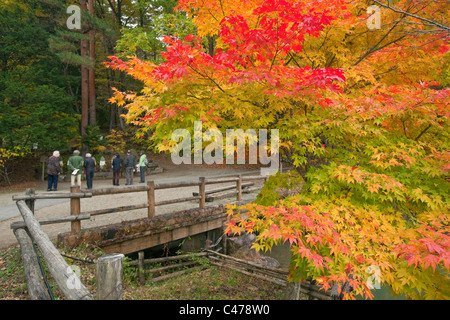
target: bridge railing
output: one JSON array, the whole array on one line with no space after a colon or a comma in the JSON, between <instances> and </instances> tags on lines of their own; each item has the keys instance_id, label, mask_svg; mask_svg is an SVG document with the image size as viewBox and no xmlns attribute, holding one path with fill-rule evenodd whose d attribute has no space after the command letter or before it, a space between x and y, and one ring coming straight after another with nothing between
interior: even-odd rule
<instances>
[{"instance_id":1,"label":"bridge railing","mask_svg":"<svg viewBox=\"0 0 450 320\"><path fill-rule=\"evenodd\" d=\"M266 180L269 176L240 176L234 177L207 179L204 177L199 177L199 181L179 182L156 183L150 180L146 185L142 185L81 190L79 186L71 186L71 194L75 195L80 194L95 196L141 192L147 192L147 201L143 203L131 205L108 208L81 212L80 207L80 197L70 197L71 207L71 216L86 215L92 216L121 212L147 208L147 217L154 218L156 211L156 207L159 206L185 202L198 200L199 208L205 208L205 204L208 197L211 193L233 189L237 189L225 195L229 196L235 193L237 201L241 201L244 188L254 184L248 183L244 185L243 181L262 180ZM169 189L173 189L185 187L194 187L198 186L198 193L190 197L186 197L157 201L155 194L155 190ZM214 190L206 191L206 185L229 183L233 181L236 185ZM71 222L71 232L76 233L81 231L81 220L75 220ZM247 188L247 192L257 190L261 188Z\"/></svg>"},{"instance_id":2,"label":"bridge railing","mask_svg":"<svg viewBox=\"0 0 450 320\"><path fill-rule=\"evenodd\" d=\"M78 186L71 186L70 193L49 193L35 194L33 189L28 190L26 195L14 195L12 200L19 201L25 201L28 207L34 212L34 202L39 199L70 199L70 217L68 217L40 220L41 224L46 224L64 222L70 221L71 225L71 233L77 233L81 232L81 220L85 220L95 216L100 215L142 209L147 209L147 215L150 219L155 217L156 207L159 206L198 200L199 208L205 208L205 204L208 199L214 199L236 195L236 201L242 201L242 193L261 189L259 187L249 188L254 184L245 182L257 180L266 180L269 176L245 176L239 175L237 177L233 177L206 179L205 177L199 177L199 181L157 183L150 181L144 185L136 185L120 187L102 188L83 190ZM147 192L147 197L146 202L137 204L85 211L81 212L81 199L105 195L110 195L137 192ZM157 201L155 194L155 190L172 189L198 186L198 192L193 192L193 196ZM206 186L216 184L230 183L231 181L234 185L206 191ZM212 194L234 189L236 189L219 197L211 197Z\"/></svg>"}]
</instances>

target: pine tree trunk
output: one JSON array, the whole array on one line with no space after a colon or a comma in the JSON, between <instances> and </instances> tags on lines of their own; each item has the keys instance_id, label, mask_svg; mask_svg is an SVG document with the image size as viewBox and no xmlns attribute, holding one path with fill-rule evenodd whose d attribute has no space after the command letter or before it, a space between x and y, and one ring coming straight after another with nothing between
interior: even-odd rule
<instances>
[{"instance_id":1,"label":"pine tree trunk","mask_svg":"<svg viewBox=\"0 0 450 320\"><path fill-rule=\"evenodd\" d=\"M89 105L88 107L89 99L89 91L88 93L89 88L88 77L89 77L88 72L88 67L84 65L81 65L81 135L83 139L86 133L86 128L88 124L88 119ZM88 52L88 42L85 38L81 42L81 57L87 58ZM86 12L87 10L86 0L80 0L80 7L82 12Z\"/></svg>"},{"instance_id":2,"label":"pine tree trunk","mask_svg":"<svg viewBox=\"0 0 450 320\"><path fill-rule=\"evenodd\" d=\"M95 83L95 31L90 29L89 34L89 54L92 65L89 69L89 121L92 125L96 124L96 106ZM92 17L96 16L95 15L94 6L94 0L89 0L89 12Z\"/></svg>"}]
</instances>

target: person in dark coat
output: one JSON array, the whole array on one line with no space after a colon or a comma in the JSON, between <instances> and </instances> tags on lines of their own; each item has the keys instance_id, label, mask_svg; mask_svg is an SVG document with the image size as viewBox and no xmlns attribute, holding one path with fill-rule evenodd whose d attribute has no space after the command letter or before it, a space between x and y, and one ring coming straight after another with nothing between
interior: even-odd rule
<instances>
[{"instance_id":1,"label":"person in dark coat","mask_svg":"<svg viewBox=\"0 0 450 320\"><path fill-rule=\"evenodd\" d=\"M47 160L48 187L46 191L57 191L58 180L61 170L60 161L59 156L60 158L60 154L59 151L54 151L52 156Z\"/></svg>"},{"instance_id":2,"label":"person in dark coat","mask_svg":"<svg viewBox=\"0 0 450 320\"><path fill-rule=\"evenodd\" d=\"M93 184L93 180L95 169L95 160L90 153L86 153L86 157L84 161L84 166L86 173L87 190L88 189L92 189Z\"/></svg>"},{"instance_id":3,"label":"person in dark coat","mask_svg":"<svg viewBox=\"0 0 450 320\"><path fill-rule=\"evenodd\" d=\"M132 154L130 149L129 151L128 149L127 154L124 160L124 164L126 175L126 185L133 185L133 175L135 164L135 158Z\"/></svg>"},{"instance_id":4,"label":"person in dark coat","mask_svg":"<svg viewBox=\"0 0 450 320\"><path fill-rule=\"evenodd\" d=\"M120 172L122 165L122 159L121 159L119 154L116 154L116 156L113 160L112 162L113 176L113 185L118 186L119 186Z\"/></svg>"}]
</instances>

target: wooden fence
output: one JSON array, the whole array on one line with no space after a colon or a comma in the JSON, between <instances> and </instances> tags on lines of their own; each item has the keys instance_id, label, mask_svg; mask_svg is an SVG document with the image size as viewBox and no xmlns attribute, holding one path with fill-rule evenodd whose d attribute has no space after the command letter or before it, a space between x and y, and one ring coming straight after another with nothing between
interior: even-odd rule
<instances>
[{"instance_id":1,"label":"wooden fence","mask_svg":"<svg viewBox=\"0 0 450 320\"><path fill-rule=\"evenodd\" d=\"M144 185L86 190L81 190L79 186L72 186L69 193L51 193L37 194L31 189L24 195L13 196L24 221L11 223L11 227L20 245L30 299L52 299L51 293L43 277L39 258L34 247L34 242L38 246L53 277L66 298L77 300L90 300L94 299L93 295L89 292L58 251L42 229L40 225L67 222L71 222L71 232L76 233L81 231L81 220L86 220L98 215L147 208L147 217L154 218L156 206L172 204L198 200L199 208L204 208L208 195L234 189L236 189L222 196L236 195L236 201L242 201L242 193L260 189L250 187L255 184L244 182L254 180L267 179L267 176L240 176L236 177L208 180L201 176L198 181L189 182L155 183L151 181ZM262 267L257 264L209 250L194 255L198 257L207 257L212 265L231 269L284 286L289 287L286 279L288 273L282 270L268 267ZM97 260L97 299L121 299L122 295L123 260L124 256L120 253L102 257ZM152 279L153 282L166 279L182 273L188 272L186 268L196 265L199 261L192 261L192 254L165 258L148 259L144 260L143 252L139 252L139 260L131 264L138 265L140 282L145 284L145 274L150 273L155 273L180 267L184 269ZM140 204L80 212L80 200L86 198L103 195L110 195L136 192L147 192L147 202ZM70 216L37 220L34 216L34 209L35 201L41 199L63 199L70 199ZM155 200L155 190L179 188L198 186L198 193L193 193L193 197L188 197L159 201ZM298 290L312 298L327 300L333 299L329 291L323 292L319 286L307 281L298 286ZM146 271L144 265L151 263L158 263L164 260L166 262L172 260L189 260L171 265L150 269ZM205 190L207 185L219 184L233 182L234 185L209 190Z\"/></svg>"},{"instance_id":2,"label":"wooden fence","mask_svg":"<svg viewBox=\"0 0 450 320\"><path fill-rule=\"evenodd\" d=\"M82 283L78 276L68 264L41 227L43 221L39 221L35 218L33 213L24 200L18 200L16 203L24 221L23 223L13 223L11 226L20 246L21 252L30 300L52 300L53 296L45 276L38 253L35 247L35 243L40 251L50 272L66 299L73 300L93 300L94 296L89 291ZM112 300L121 299L122 267L124 255L118 254L104 256L98 259L97 264L97 300L110 299ZM70 221L64 217L52 221L52 223ZM111 274L116 274L116 277L111 277Z\"/></svg>"},{"instance_id":3,"label":"wooden fence","mask_svg":"<svg viewBox=\"0 0 450 320\"><path fill-rule=\"evenodd\" d=\"M140 285L145 285L147 281L152 283L169 279L184 274L191 272L194 268L203 267L209 264L217 267L230 269L249 276L267 281L284 288L286 292L285 299L290 299L288 287L293 285L298 285L298 291L303 294L309 297L309 299L330 300L337 299L331 295L331 290L323 290L320 286L309 280L298 283L289 283L287 280L288 274L288 270L266 266L258 263L241 259L215 251L208 249L206 244L206 248L200 252L157 258L144 259L144 253L139 251L138 260L132 261L129 265L138 267L137 271ZM206 258L208 263L202 262L201 258ZM147 275L152 275L151 279L147 279Z\"/></svg>"},{"instance_id":4,"label":"wooden fence","mask_svg":"<svg viewBox=\"0 0 450 320\"><path fill-rule=\"evenodd\" d=\"M74 217L91 217L99 215L114 213L147 208L147 218L155 218L155 210L157 206L161 206L198 200L199 208L205 208L205 204L209 195L231 189L237 189L218 197L214 197L214 199L236 195L236 201L242 201L242 192L249 192L259 190L259 187L249 188L254 183L242 183L246 181L266 180L268 176L243 176L239 175L238 177L233 177L217 179L208 179L200 176L199 181L185 182L155 183L154 181L150 181L145 185L106 188L102 188L82 191L79 186L72 186L70 196L70 214ZM80 199L82 198L106 195L129 193L134 193L137 192L147 192L147 202L138 204L81 212ZM194 187L198 186L198 193L190 197L186 197L166 200L157 201L155 194L156 190L180 188L185 187ZM71 223L71 232L76 233L81 232L81 219L74 219ZM232 181L235 185L207 191L205 186L216 184L230 183Z\"/></svg>"},{"instance_id":5,"label":"wooden fence","mask_svg":"<svg viewBox=\"0 0 450 320\"><path fill-rule=\"evenodd\" d=\"M206 185L234 182L236 190L234 193L238 202L242 200L243 186L247 187L252 184L243 184L243 181L266 179L266 176L240 176L231 178L208 180L200 176L199 181L189 182L157 183L150 181L145 185L85 190L81 190L79 186L72 186L69 193L50 193L36 194L33 189L28 189L26 195L14 195L13 197L22 216L24 221L15 222L10 225L20 245L30 299L47 300L53 297L43 276L41 264L34 243L38 247L53 277L66 298L73 300L92 300L93 296L86 288L58 251L41 227L41 225L67 222L71 222L71 233L81 233L81 220L86 220L97 215L147 208L148 218L153 218L155 214L155 207L158 206L189 201L198 200L200 208L204 208L206 200L208 194L233 189L229 187L214 190L206 191ZM109 255L98 259L97 266L98 299L121 299L121 283L123 255ZM147 203L81 212L80 202L82 198L90 198L94 196L118 194L119 193L147 192ZM40 199L70 199L70 215L56 218L41 219L37 220L34 215L35 201ZM198 186L199 190L198 195L182 198L160 201L155 200L155 190Z\"/></svg>"}]
</instances>

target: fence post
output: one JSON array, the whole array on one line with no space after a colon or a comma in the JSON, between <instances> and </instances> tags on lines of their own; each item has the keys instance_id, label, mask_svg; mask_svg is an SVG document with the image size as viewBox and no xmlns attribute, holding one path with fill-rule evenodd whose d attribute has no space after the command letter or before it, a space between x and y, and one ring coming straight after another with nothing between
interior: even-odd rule
<instances>
[{"instance_id":1,"label":"fence post","mask_svg":"<svg viewBox=\"0 0 450 320\"><path fill-rule=\"evenodd\" d=\"M33 198L34 199L25 200L26 205L27 205L33 214L34 214L35 204L35 199ZM35 189L33 188L27 188L26 191L26 195L29 195L31 197L35 195Z\"/></svg>"},{"instance_id":2,"label":"fence post","mask_svg":"<svg viewBox=\"0 0 450 320\"><path fill-rule=\"evenodd\" d=\"M147 195L148 199L148 218L154 218L155 216L155 188L154 181L150 181L147 183L148 187Z\"/></svg>"},{"instance_id":3,"label":"fence post","mask_svg":"<svg viewBox=\"0 0 450 320\"><path fill-rule=\"evenodd\" d=\"M238 178L237 182L236 180L237 194L237 201L242 201L242 175L239 175Z\"/></svg>"},{"instance_id":4,"label":"fence post","mask_svg":"<svg viewBox=\"0 0 450 320\"><path fill-rule=\"evenodd\" d=\"M139 281L140 285L145 285L145 272L144 255L144 251L139 251L138 254L138 273Z\"/></svg>"},{"instance_id":5,"label":"fence post","mask_svg":"<svg viewBox=\"0 0 450 320\"><path fill-rule=\"evenodd\" d=\"M201 197L199 201L199 208L205 208L206 194L206 186L205 177L201 177L199 178L200 182L199 189L199 194Z\"/></svg>"},{"instance_id":6,"label":"fence post","mask_svg":"<svg viewBox=\"0 0 450 320\"><path fill-rule=\"evenodd\" d=\"M122 291L123 266L124 254L111 254L99 258L97 261L97 300L122 300Z\"/></svg>"},{"instance_id":7,"label":"fence post","mask_svg":"<svg viewBox=\"0 0 450 320\"><path fill-rule=\"evenodd\" d=\"M300 300L301 281L296 282L292 281L293 282L288 282L285 293L284 299L287 300Z\"/></svg>"},{"instance_id":8,"label":"fence post","mask_svg":"<svg viewBox=\"0 0 450 320\"><path fill-rule=\"evenodd\" d=\"M80 210L80 198L71 198L70 201L70 205L71 215L78 215L81 213ZM80 233L81 231L81 221L77 220L79 221L72 221L71 224L71 232L74 233ZM79 193L82 191L81 190L80 186L76 185L70 187L71 194L72 193Z\"/></svg>"}]
</instances>

